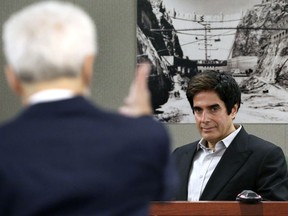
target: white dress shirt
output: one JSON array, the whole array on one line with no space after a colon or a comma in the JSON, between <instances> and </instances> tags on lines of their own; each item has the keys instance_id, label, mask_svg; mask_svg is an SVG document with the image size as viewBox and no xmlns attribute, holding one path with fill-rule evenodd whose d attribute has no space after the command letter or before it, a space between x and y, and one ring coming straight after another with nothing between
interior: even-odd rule
<instances>
[{"instance_id":1,"label":"white dress shirt","mask_svg":"<svg viewBox=\"0 0 288 216\"><path fill-rule=\"evenodd\" d=\"M218 163L225 152L235 137L240 131L242 126L241 126L225 138L217 143L216 142L215 149L210 149L206 147L206 141L202 138L199 143L195 157L194 156L192 167L188 184L188 201L199 201L201 195L207 183Z\"/></svg>"},{"instance_id":2,"label":"white dress shirt","mask_svg":"<svg viewBox=\"0 0 288 216\"><path fill-rule=\"evenodd\" d=\"M73 92L71 90L65 89L48 89L50 90L46 90L40 91L34 94L29 97L28 102L29 105L33 105L39 103L46 102L50 102L54 101L67 99L71 98L75 96Z\"/></svg>"}]
</instances>

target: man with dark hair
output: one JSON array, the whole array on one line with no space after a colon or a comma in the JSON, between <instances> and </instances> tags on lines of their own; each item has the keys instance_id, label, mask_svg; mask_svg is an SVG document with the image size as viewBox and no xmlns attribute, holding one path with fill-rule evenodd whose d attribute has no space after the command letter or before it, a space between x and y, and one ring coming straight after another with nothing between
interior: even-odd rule
<instances>
[{"instance_id":1,"label":"man with dark hair","mask_svg":"<svg viewBox=\"0 0 288 216\"><path fill-rule=\"evenodd\" d=\"M201 140L185 145L174 150L173 155L175 159L180 177L180 189L175 200L186 200L190 201L207 200L235 200L237 195L244 190L252 190L261 196L265 200L288 200L288 186L287 167L284 155L281 148L267 141L253 135L248 134L241 125L234 124L233 122L238 112L241 102L241 92L238 85L232 76L229 74L213 71L206 71L191 78L186 94L192 109L196 122L197 127L202 137Z\"/></svg>"}]
</instances>

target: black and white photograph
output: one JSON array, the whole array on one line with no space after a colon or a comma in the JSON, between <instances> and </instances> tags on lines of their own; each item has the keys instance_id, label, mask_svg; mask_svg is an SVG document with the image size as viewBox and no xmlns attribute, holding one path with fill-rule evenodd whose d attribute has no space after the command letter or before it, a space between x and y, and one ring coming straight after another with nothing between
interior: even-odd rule
<instances>
[{"instance_id":1,"label":"black and white photograph","mask_svg":"<svg viewBox=\"0 0 288 216\"><path fill-rule=\"evenodd\" d=\"M164 123L195 123L192 110L186 97L186 88L191 77L206 70L212 70L231 73L240 86L242 97L242 102L235 121L239 123L288 123L288 0L177 0L137 0L137 63L148 59L152 64L152 69L149 78L149 86L155 118Z\"/></svg>"}]
</instances>

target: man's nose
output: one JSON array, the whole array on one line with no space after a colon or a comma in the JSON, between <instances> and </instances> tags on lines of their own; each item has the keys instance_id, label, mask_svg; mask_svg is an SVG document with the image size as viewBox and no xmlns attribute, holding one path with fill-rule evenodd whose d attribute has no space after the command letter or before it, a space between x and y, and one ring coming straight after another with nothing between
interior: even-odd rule
<instances>
[{"instance_id":1,"label":"man's nose","mask_svg":"<svg viewBox=\"0 0 288 216\"><path fill-rule=\"evenodd\" d=\"M205 122L208 121L209 121L210 117L209 116L209 112L207 110L203 110L201 117L201 121Z\"/></svg>"}]
</instances>

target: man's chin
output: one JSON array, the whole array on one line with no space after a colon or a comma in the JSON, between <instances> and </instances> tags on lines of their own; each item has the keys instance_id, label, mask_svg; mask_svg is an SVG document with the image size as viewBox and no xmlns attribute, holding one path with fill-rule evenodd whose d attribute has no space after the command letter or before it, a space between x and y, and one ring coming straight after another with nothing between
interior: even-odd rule
<instances>
[{"instance_id":1,"label":"man's chin","mask_svg":"<svg viewBox=\"0 0 288 216\"><path fill-rule=\"evenodd\" d=\"M211 133L204 133L202 132L201 134L202 138L209 142L215 140L216 136Z\"/></svg>"}]
</instances>

